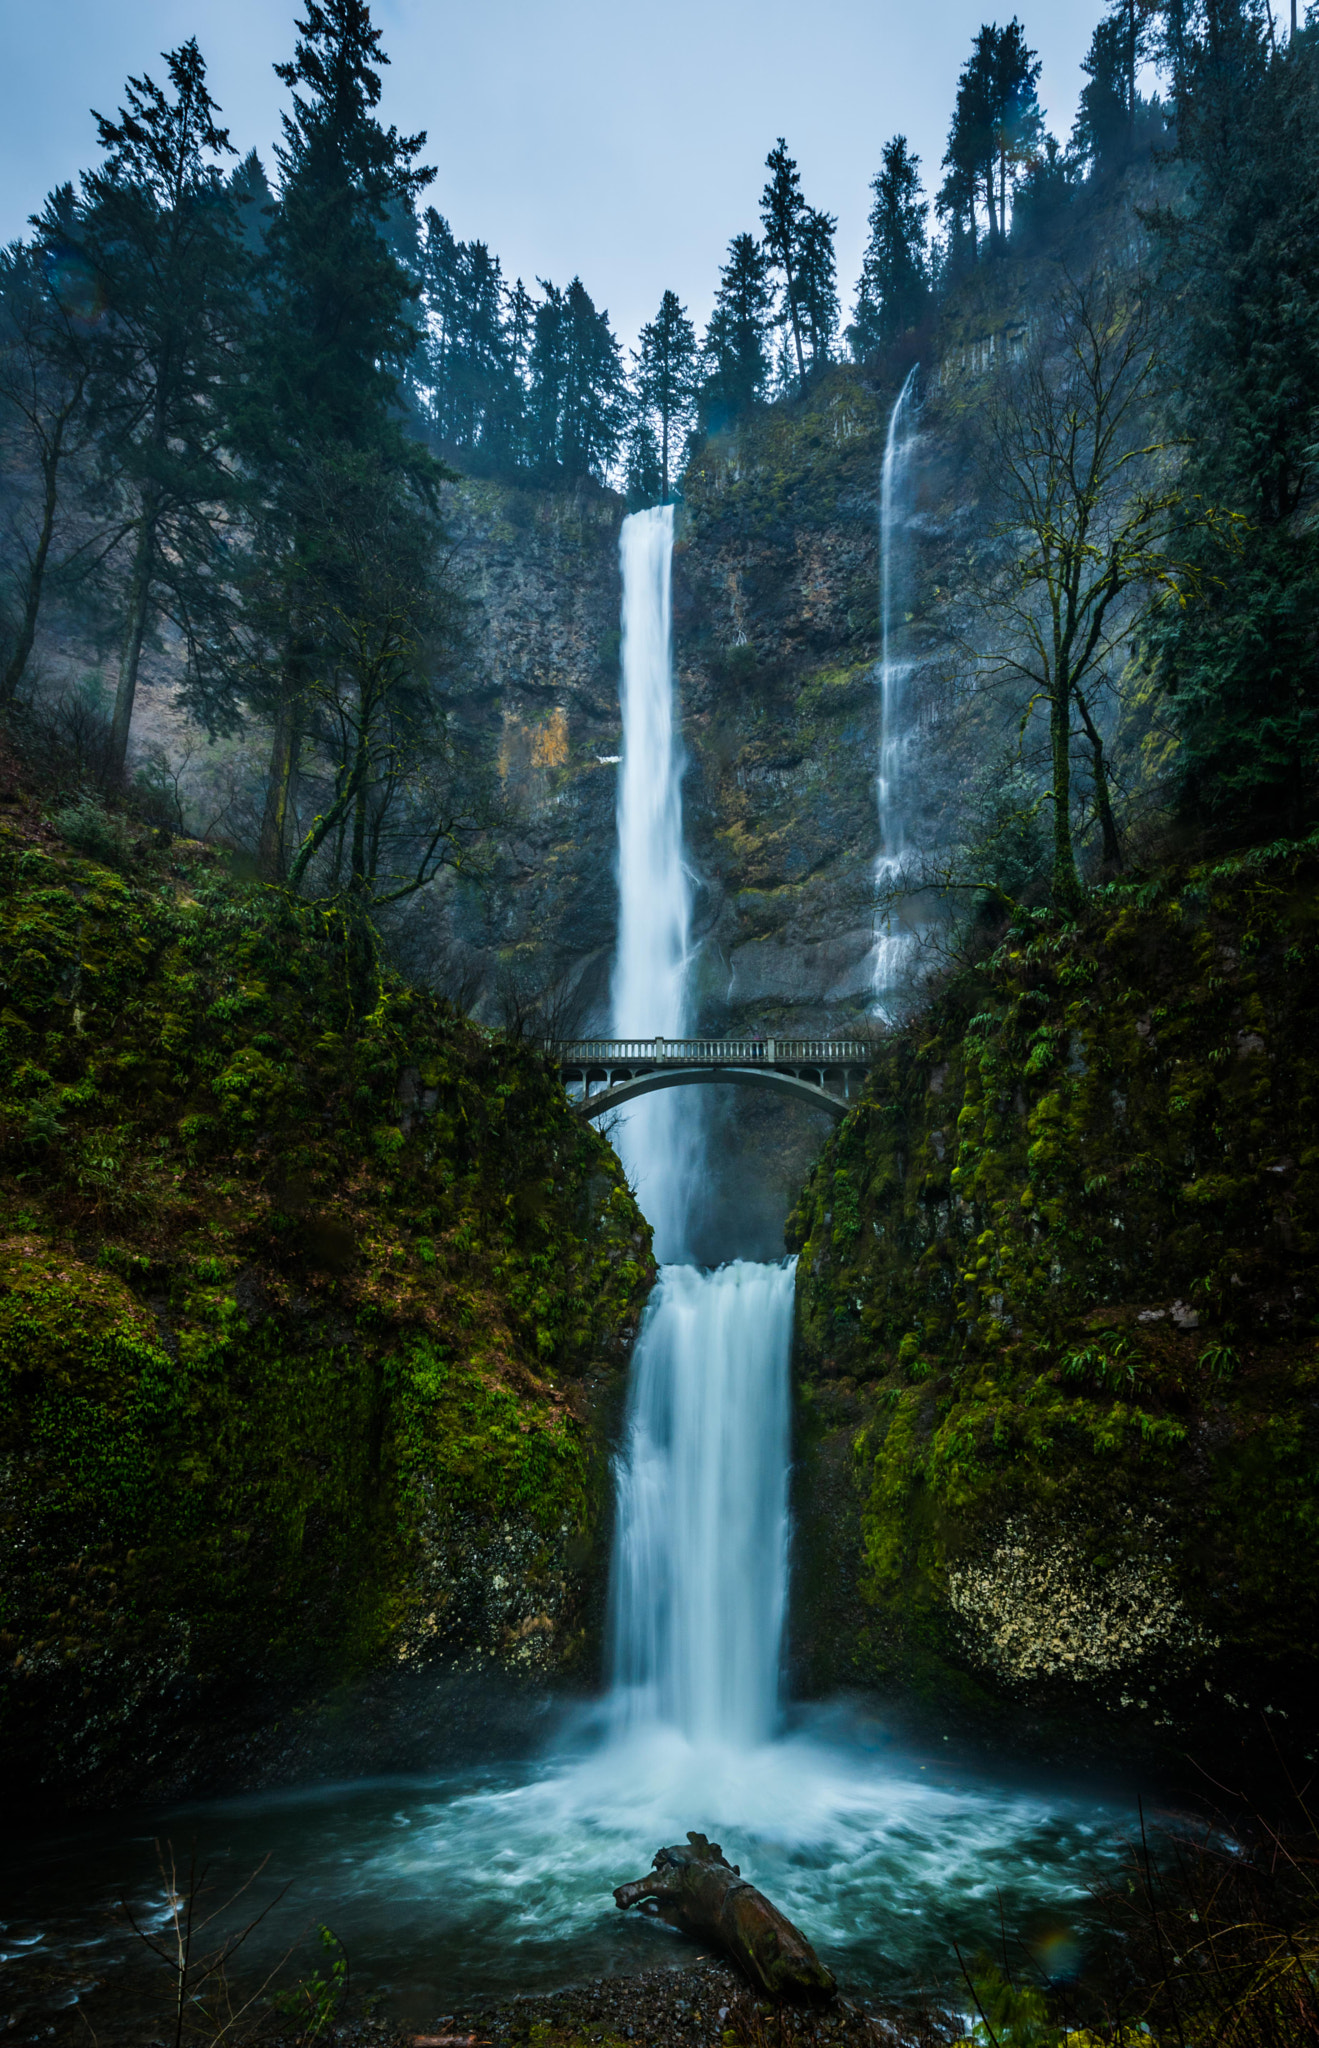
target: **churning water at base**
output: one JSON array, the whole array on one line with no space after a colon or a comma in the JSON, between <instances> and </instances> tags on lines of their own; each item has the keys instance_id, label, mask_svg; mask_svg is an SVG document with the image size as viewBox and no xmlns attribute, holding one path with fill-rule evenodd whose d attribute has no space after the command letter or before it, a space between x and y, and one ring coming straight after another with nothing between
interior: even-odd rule
<instances>
[{"instance_id":1,"label":"churning water at base","mask_svg":"<svg viewBox=\"0 0 1319 2048\"><path fill-rule=\"evenodd\" d=\"M71 1965L74 1981L106 1980L143 1961L113 1911L126 1896L143 1922L161 1910L152 1834L213 1862L216 1887L245 1878L268 1855L258 1903L288 1880L289 1897L244 1949L246 1972L260 1974L322 1921L346 1943L358 1987L379 1992L391 2014L423 2023L471 1998L547 1989L602 1974L689 1963L695 1951L665 1927L615 1911L611 1887L647 1870L657 1847L703 1829L807 1932L849 1989L887 1995L958 1987L954 1941L966 1952L1014 1939L1055 1941L1061 1929L1084 1923L1086 1882L1112 1863L1114 1834L1130 1817L1082 1793L1018 1786L892 1745L878 1722L821 1713L782 1739L750 1748L696 1740L655 1723L603 1742L589 1725L554 1753L516 1764L450 1773L425 1782L380 1780L261 1795L132 1822L110 1820L14 1841L4 1853L9 1900L0 1952L29 1944L30 1963Z\"/></svg>"}]
</instances>

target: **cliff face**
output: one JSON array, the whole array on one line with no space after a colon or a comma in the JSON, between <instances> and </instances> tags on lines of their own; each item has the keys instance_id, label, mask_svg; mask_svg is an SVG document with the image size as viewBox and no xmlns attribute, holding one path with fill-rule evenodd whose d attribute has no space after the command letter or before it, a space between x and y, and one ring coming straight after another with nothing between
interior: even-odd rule
<instances>
[{"instance_id":1,"label":"cliff face","mask_svg":"<svg viewBox=\"0 0 1319 2048\"><path fill-rule=\"evenodd\" d=\"M828 1143L789 1227L799 1249L802 1542L796 1653L806 1683L868 1682L913 1689L932 1709L988 1715L1010 1704L1090 1738L1181 1742L1260 1728L1260 1714L1310 1718L1319 1646L1319 1360L1314 1279L1319 1242L1319 954L1314 925L1319 856L1311 844L1099 894L1081 926L1025 915L990 960L960 973L925 1012L884 1047L861 1105Z\"/></svg>"},{"instance_id":2,"label":"cliff face","mask_svg":"<svg viewBox=\"0 0 1319 2048\"><path fill-rule=\"evenodd\" d=\"M889 403L856 373L840 369L805 408L757 418L733 442L712 444L689 479L677 519L674 571L675 682L685 751L684 822L695 887L695 1023L699 1032L844 1029L869 999L873 945L872 869L876 850L878 489ZM470 683L463 716L485 731L517 822L485 887L448 884L424 915L439 933L435 973L481 977L489 991L511 973L532 990L569 992L555 1007L572 1029L606 1029L617 906L615 820L621 590L616 546L623 507L600 492L569 498L465 481L450 491L456 565L472 601ZM783 1216L829 1125L815 1112L712 1089L693 1108L705 1120L712 1167L697 1245L709 1257L779 1254Z\"/></svg>"},{"instance_id":3,"label":"cliff face","mask_svg":"<svg viewBox=\"0 0 1319 2048\"><path fill-rule=\"evenodd\" d=\"M491 1037L434 1000L366 970L345 930L269 891L237 885L207 848L121 845L117 870L78 855L20 806L0 828L2 1290L0 1294L0 1541L4 1551L2 1723L12 1797L86 1799L167 1791L261 1770L277 1725L380 1675L490 1671L515 1679L591 1673L607 1542L607 1434L617 1411L626 1346L653 1274L648 1232L605 1144L572 1114L554 1077L530 1048Z\"/></svg>"},{"instance_id":4,"label":"cliff face","mask_svg":"<svg viewBox=\"0 0 1319 2048\"><path fill-rule=\"evenodd\" d=\"M678 513L674 569L675 682L687 760L683 817L697 885L698 1007L703 1031L772 1024L814 1031L847 1016L869 991L877 733L877 493L888 407L857 374L840 370L803 411L768 414L702 456ZM546 980L568 973L594 1026L606 1021L608 964L616 922L614 762L619 753L620 504L602 493L566 498L465 482L449 496L457 566L473 605L470 717L484 722L498 751L501 781L522 812L494 887L453 907L457 936L486 959L523 960Z\"/></svg>"}]
</instances>

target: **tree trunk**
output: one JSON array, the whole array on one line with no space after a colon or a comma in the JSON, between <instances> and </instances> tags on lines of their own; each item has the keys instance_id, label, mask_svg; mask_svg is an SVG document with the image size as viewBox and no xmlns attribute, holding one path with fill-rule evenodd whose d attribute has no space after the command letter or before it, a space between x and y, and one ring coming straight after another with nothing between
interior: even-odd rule
<instances>
[{"instance_id":1,"label":"tree trunk","mask_svg":"<svg viewBox=\"0 0 1319 2048\"><path fill-rule=\"evenodd\" d=\"M1070 815L1070 690L1059 690L1056 683L1050 699L1050 715L1054 818L1054 850L1051 891L1055 907L1072 914L1080 908L1081 893L1073 846Z\"/></svg>"},{"instance_id":2,"label":"tree trunk","mask_svg":"<svg viewBox=\"0 0 1319 2048\"><path fill-rule=\"evenodd\" d=\"M258 849L259 870L267 881L278 882L285 878L287 861L286 828L301 735L298 694L290 688L281 702L275 721L265 800Z\"/></svg>"},{"instance_id":3,"label":"tree trunk","mask_svg":"<svg viewBox=\"0 0 1319 2048\"><path fill-rule=\"evenodd\" d=\"M796 295L788 251L784 249L784 271L790 318L799 372L801 395L805 397L807 390L807 384Z\"/></svg>"},{"instance_id":4,"label":"tree trunk","mask_svg":"<svg viewBox=\"0 0 1319 2048\"><path fill-rule=\"evenodd\" d=\"M1121 872L1123 863L1120 840L1113 813L1102 738L1090 715L1088 708L1078 695L1078 706L1092 752L1096 807L1101 829L1104 866L1111 872Z\"/></svg>"},{"instance_id":5,"label":"tree trunk","mask_svg":"<svg viewBox=\"0 0 1319 2048\"><path fill-rule=\"evenodd\" d=\"M111 734L111 768L116 777L122 776L125 765L141 656L148 618L154 556L155 510L144 513L139 532L130 585L129 608L117 682Z\"/></svg>"},{"instance_id":6,"label":"tree trunk","mask_svg":"<svg viewBox=\"0 0 1319 2048\"><path fill-rule=\"evenodd\" d=\"M43 461L44 485L42 520L36 549L29 567L18 634L0 686L0 704L8 706L13 700L23 676L33 647L40 608L45 572L57 508L57 468L59 457L59 439Z\"/></svg>"},{"instance_id":7,"label":"tree trunk","mask_svg":"<svg viewBox=\"0 0 1319 2048\"><path fill-rule=\"evenodd\" d=\"M624 1910L643 1901L668 1924L725 1949L758 1988L776 2000L826 2001L834 1995L834 1979L801 1933L723 1857L721 1848L700 1834L688 1832L688 1846L663 1847L656 1855L651 1875L614 1889L615 1905Z\"/></svg>"}]
</instances>

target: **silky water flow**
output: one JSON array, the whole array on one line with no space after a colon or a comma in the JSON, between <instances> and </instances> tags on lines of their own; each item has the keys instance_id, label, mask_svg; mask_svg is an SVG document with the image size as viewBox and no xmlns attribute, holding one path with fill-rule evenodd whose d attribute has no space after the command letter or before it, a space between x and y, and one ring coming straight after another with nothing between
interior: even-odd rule
<instances>
[{"instance_id":1,"label":"silky water flow","mask_svg":"<svg viewBox=\"0 0 1319 2048\"><path fill-rule=\"evenodd\" d=\"M737 1262L708 1273L685 1261L685 1212L699 1161L683 1089L636 1104L619 1139L665 1259L635 1351L619 1462L610 1604L611 1686L603 1705L569 1722L550 1751L512 1763L457 1770L422 1781L375 1780L220 1803L152 1823L245 1875L266 1855L302 1917L331 1924L353 1954L354 1981L380 1990L400 2017L426 2021L457 2001L685 1960L691 1953L672 1932L612 1908L611 1887L646 1870L657 1847L705 1830L801 1925L847 1984L887 1992L955 1982L952 1942L967 1950L1073 1909L1110 1851L1114 1819L1093 1796L1017 1785L951 1762L941 1741L903 1745L876 1715L838 1706L785 1712L779 1691L788 1571L789 1376L794 1267ZM674 1037L687 1028L690 890L682 843L681 750L672 694L669 593L672 510L637 513L623 523L623 753L618 811L620 931L613 999L616 1030ZM47 1956L69 1938L70 1843L59 1837L23 1846L24 1919L4 1932ZM138 1917L164 1913L141 1828L127 1837L111 1823L81 1838L75 1861L90 1912L123 1897L127 1866L142 1872ZM276 1914L244 1951L254 1965L288 1937ZM83 1943L90 1974L103 1974L116 1934Z\"/></svg>"},{"instance_id":2,"label":"silky water flow","mask_svg":"<svg viewBox=\"0 0 1319 2048\"><path fill-rule=\"evenodd\" d=\"M878 1010L890 1014L912 944L911 934L899 925L892 893L902 878L909 854L910 759L914 736L909 689L911 662L898 656L898 615L903 591L904 543L909 515L912 463L916 442L918 365L912 366L890 411L881 475L880 526L880 733L876 796L879 836L874 885L883 928L877 936L872 967L872 987Z\"/></svg>"}]
</instances>

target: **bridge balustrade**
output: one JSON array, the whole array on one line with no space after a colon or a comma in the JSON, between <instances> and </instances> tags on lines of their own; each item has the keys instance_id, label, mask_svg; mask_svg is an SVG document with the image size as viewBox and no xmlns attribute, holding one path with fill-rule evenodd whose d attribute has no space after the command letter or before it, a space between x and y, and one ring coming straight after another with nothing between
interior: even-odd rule
<instances>
[{"instance_id":1,"label":"bridge balustrade","mask_svg":"<svg viewBox=\"0 0 1319 2048\"><path fill-rule=\"evenodd\" d=\"M565 1083L581 1086L580 1107L594 1116L613 1099L627 1099L652 1087L674 1085L656 1077L668 1072L679 1080L726 1076L730 1081L762 1079L764 1084L787 1088L828 1107L840 1116L851 1099L853 1077L871 1064L875 1047L865 1041L773 1037L747 1040L656 1038L648 1039L584 1039L545 1042L545 1051L557 1062Z\"/></svg>"}]
</instances>

